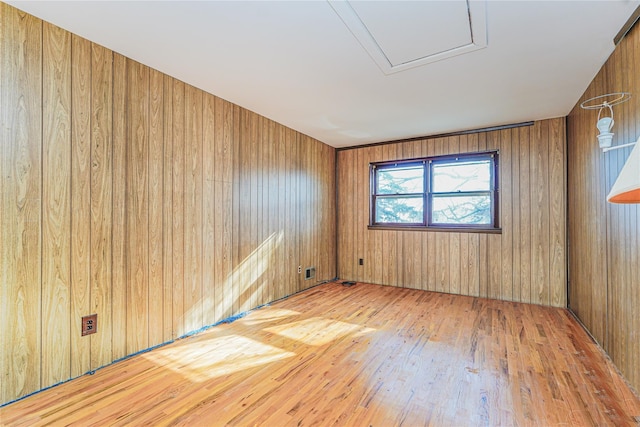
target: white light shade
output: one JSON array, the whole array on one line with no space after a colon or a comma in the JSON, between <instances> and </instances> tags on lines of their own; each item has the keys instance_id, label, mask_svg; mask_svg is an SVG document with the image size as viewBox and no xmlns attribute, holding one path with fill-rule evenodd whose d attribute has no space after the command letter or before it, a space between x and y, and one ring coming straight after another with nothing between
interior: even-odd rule
<instances>
[{"instance_id":1,"label":"white light shade","mask_svg":"<svg viewBox=\"0 0 640 427\"><path fill-rule=\"evenodd\" d=\"M640 203L640 142L637 142L621 171L608 196L607 200L612 203Z\"/></svg>"}]
</instances>

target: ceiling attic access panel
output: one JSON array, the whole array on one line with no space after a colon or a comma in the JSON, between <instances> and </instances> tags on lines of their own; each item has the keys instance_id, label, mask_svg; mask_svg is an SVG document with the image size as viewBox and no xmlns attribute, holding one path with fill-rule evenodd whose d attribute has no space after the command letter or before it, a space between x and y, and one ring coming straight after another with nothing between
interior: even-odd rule
<instances>
[{"instance_id":1,"label":"ceiling attic access panel","mask_svg":"<svg viewBox=\"0 0 640 427\"><path fill-rule=\"evenodd\" d=\"M391 74L445 59L484 48L487 44L486 15L486 2L458 0L418 2L414 1L361 1L329 0L330 4L362 46L386 75Z\"/></svg>"}]
</instances>

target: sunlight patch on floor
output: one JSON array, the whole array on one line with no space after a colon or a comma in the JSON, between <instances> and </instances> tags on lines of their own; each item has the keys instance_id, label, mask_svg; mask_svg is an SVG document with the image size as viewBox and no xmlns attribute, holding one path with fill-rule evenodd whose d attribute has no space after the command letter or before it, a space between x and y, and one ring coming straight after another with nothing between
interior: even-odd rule
<instances>
[{"instance_id":1,"label":"sunlight patch on floor","mask_svg":"<svg viewBox=\"0 0 640 427\"><path fill-rule=\"evenodd\" d=\"M157 350L143 355L148 360L183 376L194 382L201 382L214 378L295 356L295 354L239 335L230 335L206 340L201 340Z\"/></svg>"},{"instance_id":2,"label":"sunlight patch on floor","mask_svg":"<svg viewBox=\"0 0 640 427\"><path fill-rule=\"evenodd\" d=\"M307 319L264 329L265 331L296 340L308 345L317 346L325 345L345 336L356 334L360 335L376 331L374 329L326 318L317 317Z\"/></svg>"},{"instance_id":3,"label":"sunlight patch on floor","mask_svg":"<svg viewBox=\"0 0 640 427\"><path fill-rule=\"evenodd\" d=\"M288 317L292 317L301 315L301 313L293 310L281 309L270 308L267 310L258 310L251 312L250 316L240 319L241 322L247 325L255 325L275 321L281 320Z\"/></svg>"}]
</instances>

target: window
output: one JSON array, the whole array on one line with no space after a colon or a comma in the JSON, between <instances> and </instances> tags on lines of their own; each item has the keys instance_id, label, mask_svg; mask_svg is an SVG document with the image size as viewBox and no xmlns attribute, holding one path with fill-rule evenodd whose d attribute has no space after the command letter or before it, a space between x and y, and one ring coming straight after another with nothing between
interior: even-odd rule
<instances>
[{"instance_id":1,"label":"window","mask_svg":"<svg viewBox=\"0 0 640 427\"><path fill-rule=\"evenodd\" d=\"M455 229L456 230L498 230L498 152L493 152L460 154L402 161L371 163L371 202L370 227Z\"/></svg>"}]
</instances>

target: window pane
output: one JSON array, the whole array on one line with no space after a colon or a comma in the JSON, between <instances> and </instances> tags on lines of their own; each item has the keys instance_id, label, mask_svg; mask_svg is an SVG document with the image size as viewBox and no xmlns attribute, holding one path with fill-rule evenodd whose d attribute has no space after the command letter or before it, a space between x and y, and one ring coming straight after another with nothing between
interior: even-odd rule
<instances>
[{"instance_id":1,"label":"window pane","mask_svg":"<svg viewBox=\"0 0 640 427\"><path fill-rule=\"evenodd\" d=\"M458 224L481 225L491 224L491 197L487 195L479 196L459 196L455 197L434 196L432 202L432 222L438 224Z\"/></svg>"},{"instance_id":2,"label":"window pane","mask_svg":"<svg viewBox=\"0 0 640 427\"><path fill-rule=\"evenodd\" d=\"M376 198L376 217L375 219L377 223L423 223L423 198L414 197L412 198L397 198Z\"/></svg>"},{"instance_id":3,"label":"window pane","mask_svg":"<svg viewBox=\"0 0 640 427\"><path fill-rule=\"evenodd\" d=\"M491 161L487 160L475 161L471 162L432 164L433 177L432 192L438 192L477 191L490 191Z\"/></svg>"},{"instance_id":4,"label":"window pane","mask_svg":"<svg viewBox=\"0 0 640 427\"><path fill-rule=\"evenodd\" d=\"M400 194L423 193L423 179L424 169L422 165L402 168L379 169L377 172L378 182L377 194Z\"/></svg>"}]
</instances>

